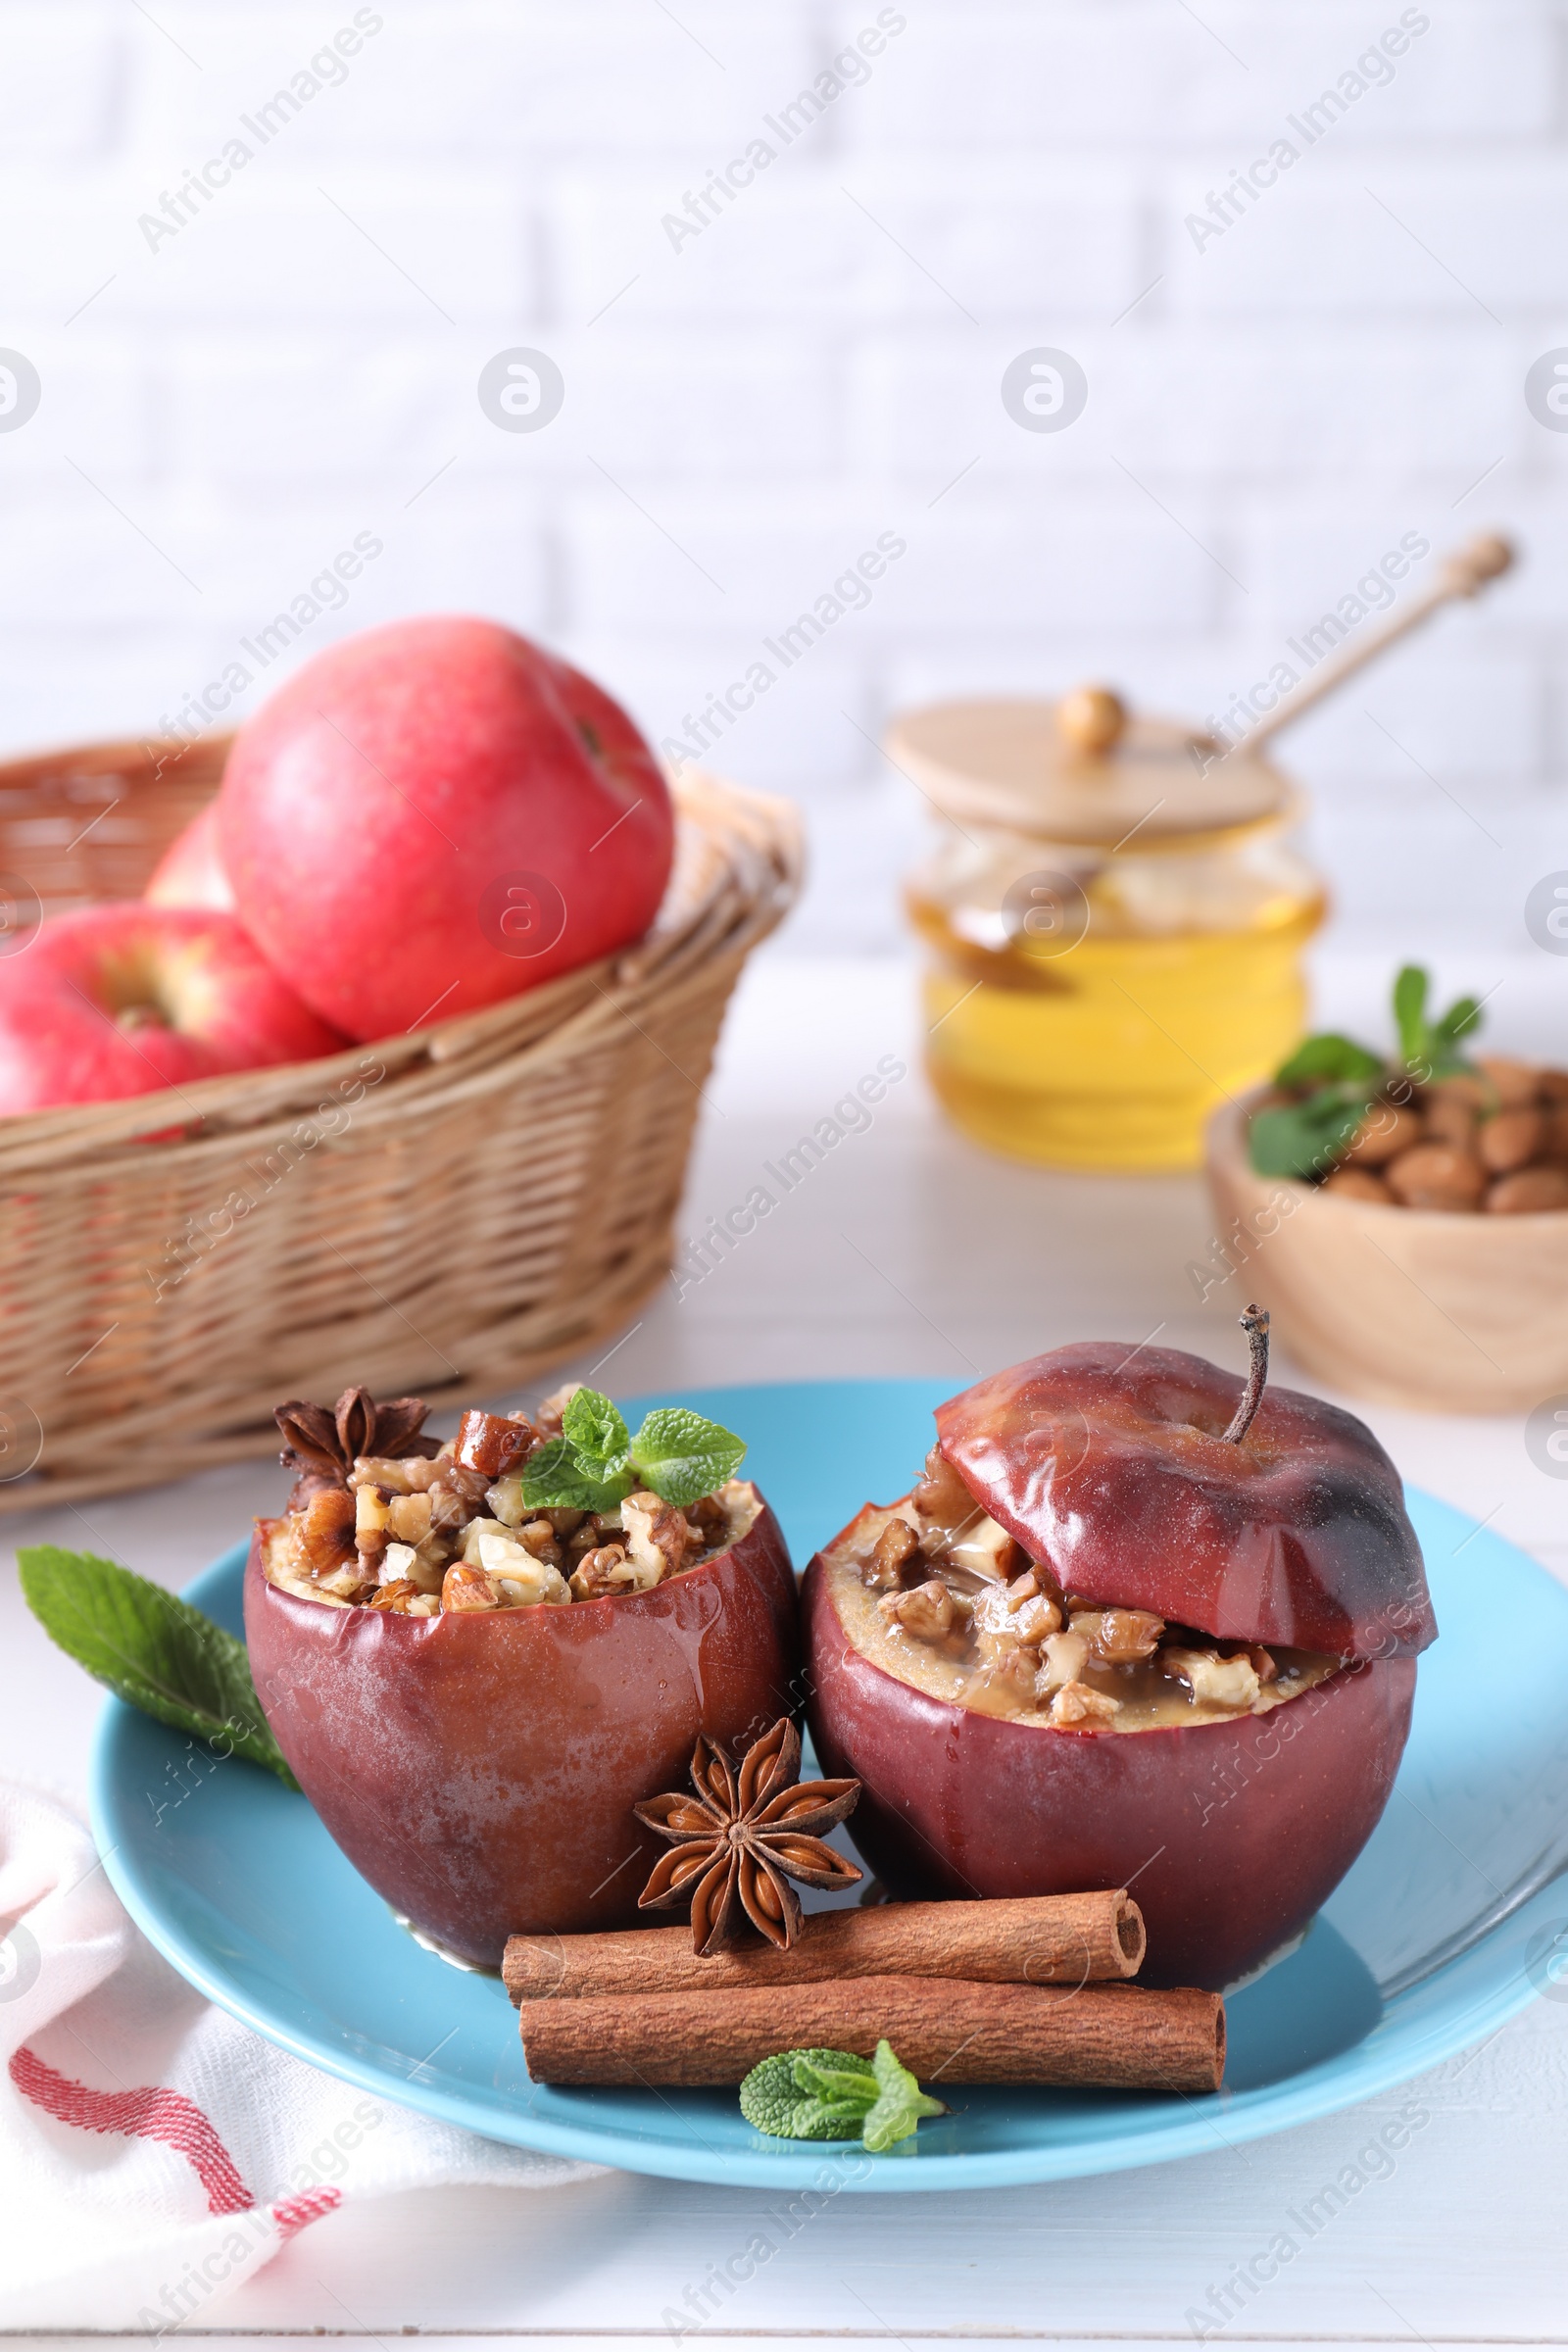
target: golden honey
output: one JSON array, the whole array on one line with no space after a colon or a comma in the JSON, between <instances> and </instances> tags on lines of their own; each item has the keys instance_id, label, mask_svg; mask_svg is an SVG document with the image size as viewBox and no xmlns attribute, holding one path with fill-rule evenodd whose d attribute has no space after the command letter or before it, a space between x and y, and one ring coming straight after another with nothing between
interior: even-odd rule
<instances>
[{"instance_id":1,"label":"golden honey","mask_svg":"<svg viewBox=\"0 0 1568 2352\"><path fill-rule=\"evenodd\" d=\"M992 1150L1045 1165L1116 1170L1184 1169L1201 1164L1203 1128L1213 1107L1266 1077L1302 1034L1306 1008L1300 953L1326 911L1323 886L1287 838L1298 805L1280 774L1254 760L1216 777L1218 759L1193 760L1191 737L1156 722L1139 722L1118 752L1070 755L1022 735L1032 767L1015 755L1021 706L951 706L927 718L966 717L946 739L908 719L898 756L920 766L916 779L947 817L938 851L908 884L907 907L927 953L924 991L928 1075L955 1124ZM955 738L976 767L955 773Z\"/></svg>"}]
</instances>

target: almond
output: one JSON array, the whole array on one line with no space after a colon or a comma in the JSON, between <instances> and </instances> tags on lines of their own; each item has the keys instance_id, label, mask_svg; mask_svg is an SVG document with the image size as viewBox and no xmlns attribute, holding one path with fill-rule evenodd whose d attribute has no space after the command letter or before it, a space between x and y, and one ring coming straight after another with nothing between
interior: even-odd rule
<instances>
[{"instance_id":1,"label":"almond","mask_svg":"<svg viewBox=\"0 0 1568 2352\"><path fill-rule=\"evenodd\" d=\"M1393 1195L1381 1176L1363 1166L1347 1166L1335 1171L1326 1180L1322 1190L1338 1197L1393 1204Z\"/></svg>"},{"instance_id":2,"label":"almond","mask_svg":"<svg viewBox=\"0 0 1568 2352\"><path fill-rule=\"evenodd\" d=\"M1502 1056L1477 1056L1478 1066L1489 1081L1499 1108L1505 1110L1533 1107L1537 1103L1541 1091L1542 1073L1536 1066Z\"/></svg>"},{"instance_id":3,"label":"almond","mask_svg":"<svg viewBox=\"0 0 1568 2352\"><path fill-rule=\"evenodd\" d=\"M1375 1102L1344 1154L1345 1160L1365 1168L1378 1167L1426 1139L1426 1125L1421 1115L1412 1108Z\"/></svg>"},{"instance_id":4,"label":"almond","mask_svg":"<svg viewBox=\"0 0 1568 2352\"><path fill-rule=\"evenodd\" d=\"M1501 1108L1494 1116L1481 1123L1476 1140L1476 1149L1484 1166L1493 1173L1502 1174L1522 1168L1539 1154L1544 1146L1546 1129L1542 1113L1534 1107Z\"/></svg>"},{"instance_id":5,"label":"almond","mask_svg":"<svg viewBox=\"0 0 1568 2352\"><path fill-rule=\"evenodd\" d=\"M1418 1145L1388 1165L1384 1178L1396 1199L1407 1207L1467 1212L1478 1208L1486 1186L1486 1174L1480 1162L1469 1152L1437 1141Z\"/></svg>"},{"instance_id":6,"label":"almond","mask_svg":"<svg viewBox=\"0 0 1568 2352\"><path fill-rule=\"evenodd\" d=\"M1502 1176L1493 1183L1486 1197L1485 1207L1490 1213L1508 1214L1541 1213L1568 1208L1568 1169L1558 1165L1537 1165Z\"/></svg>"},{"instance_id":7,"label":"almond","mask_svg":"<svg viewBox=\"0 0 1568 2352\"><path fill-rule=\"evenodd\" d=\"M1480 1091L1476 1082L1461 1078L1438 1082L1424 1091L1422 1101L1427 1136L1430 1141L1464 1151L1469 1149L1474 1133Z\"/></svg>"}]
</instances>

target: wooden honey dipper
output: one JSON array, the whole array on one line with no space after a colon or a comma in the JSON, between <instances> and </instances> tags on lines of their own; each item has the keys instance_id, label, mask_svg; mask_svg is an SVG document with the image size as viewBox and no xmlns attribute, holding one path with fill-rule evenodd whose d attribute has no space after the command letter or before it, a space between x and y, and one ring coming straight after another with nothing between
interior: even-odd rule
<instances>
[{"instance_id":1,"label":"wooden honey dipper","mask_svg":"<svg viewBox=\"0 0 1568 2352\"><path fill-rule=\"evenodd\" d=\"M1472 598L1491 581L1508 570L1516 558L1511 543L1497 535L1484 533L1444 560L1431 586L1392 612L1381 626L1365 633L1298 685L1275 709L1249 729L1244 740L1250 755L1433 615L1446 603L1461 597ZM1118 695L1103 686L1085 686L1063 697L1055 711L1058 729L1078 752L1091 758L1102 757L1113 748L1126 726L1127 711Z\"/></svg>"}]
</instances>

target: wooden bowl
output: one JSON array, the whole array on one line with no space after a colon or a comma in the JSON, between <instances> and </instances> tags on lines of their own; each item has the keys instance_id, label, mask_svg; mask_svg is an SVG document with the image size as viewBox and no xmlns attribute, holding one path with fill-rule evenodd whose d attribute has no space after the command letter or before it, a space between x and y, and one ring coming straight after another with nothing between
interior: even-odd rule
<instances>
[{"instance_id":1,"label":"wooden bowl","mask_svg":"<svg viewBox=\"0 0 1568 2352\"><path fill-rule=\"evenodd\" d=\"M1208 1132L1207 1170L1217 1220L1210 1259L1222 1280L1227 1258L1242 1270L1247 1293L1270 1308L1275 1336L1305 1371L1348 1395L1420 1410L1482 1413L1521 1412L1568 1389L1568 1323L1560 1304L1568 1290L1568 1210L1523 1215L1423 1211L1337 1196L1297 1180L1256 1175L1248 1157L1246 1124L1255 1095L1216 1112Z\"/></svg>"}]
</instances>

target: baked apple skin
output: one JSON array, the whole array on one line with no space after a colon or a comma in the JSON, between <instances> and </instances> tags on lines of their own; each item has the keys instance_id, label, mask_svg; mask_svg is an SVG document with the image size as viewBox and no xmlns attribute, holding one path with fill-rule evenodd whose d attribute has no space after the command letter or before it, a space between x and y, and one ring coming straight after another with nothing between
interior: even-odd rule
<instances>
[{"instance_id":1,"label":"baked apple skin","mask_svg":"<svg viewBox=\"0 0 1568 2352\"><path fill-rule=\"evenodd\" d=\"M802 1592L813 1739L822 1771L863 1782L853 1828L857 1848L898 1899L1022 1896L1133 1886L1149 1931L1143 1983L1224 1990L1305 1927L1359 1853L1385 1809L1408 1732L1417 1667L1407 1654L1355 1662L1267 1714L1122 1734L1051 1729L946 1703L890 1675L849 1642L818 1555L807 1570ZM834 1544L857 1543L858 1519Z\"/></svg>"},{"instance_id":2,"label":"baked apple skin","mask_svg":"<svg viewBox=\"0 0 1568 2352\"><path fill-rule=\"evenodd\" d=\"M936 1410L940 1450L983 1508L1072 1592L1089 1602L1135 1606L1224 1639L1284 1644L1349 1659L1415 1654L1437 1638L1422 1559L1394 1463L1364 1422L1305 1393L1270 1386L1241 1444L1223 1438L1244 1390L1243 1380L1189 1352L1093 1342L1067 1346L984 1379Z\"/></svg>"},{"instance_id":3,"label":"baked apple skin","mask_svg":"<svg viewBox=\"0 0 1568 2352\"><path fill-rule=\"evenodd\" d=\"M638 1924L637 1899L662 1844L635 1821L631 1805L682 1784L698 1733L733 1749L793 1709L799 1637L794 1570L775 1516L766 1504L725 1551L643 1593L492 1612L445 1612L426 1620L361 1607L333 1607L280 1591L266 1576L262 1549L275 1521L258 1521L245 1575L245 1628L253 1675L266 1717L305 1792L347 1858L393 1907L466 1960L498 1968L508 1935L612 1929Z\"/></svg>"}]
</instances>

